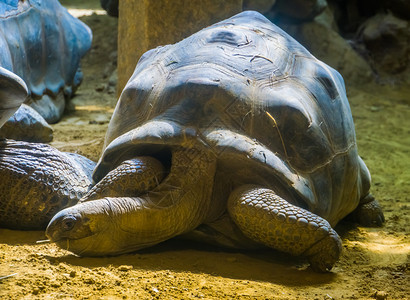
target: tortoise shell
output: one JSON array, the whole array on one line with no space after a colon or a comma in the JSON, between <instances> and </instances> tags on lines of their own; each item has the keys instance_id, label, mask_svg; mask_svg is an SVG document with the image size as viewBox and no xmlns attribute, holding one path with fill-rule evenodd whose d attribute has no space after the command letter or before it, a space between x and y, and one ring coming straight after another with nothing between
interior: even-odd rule
<instances>
[{"instance_id":1,"label":"tortoise shell","mask_svg":"<svg viewBox=\"0 0 410 300\"><path fill-rule=\"evenodd\" d=\"M189 147L189 140L198 141L217 156L218 164L213 193L215 208L209 219L218 217L226 204L227 196L235 186L248 183L261 185L274 190L285 199L326 219L333 225L356 208L362 198L367 194L370 187L370 178L368 170L358 155L354 125L342 77L338 72L317 59L295 40L259 13L247 11L202 30L178 43L150 50L141 57L117 104L106 135L105 148L94 174L94 181L99 180L122 161L136 155L158 154L177 146Z\"/></svg>"}]
</instances>

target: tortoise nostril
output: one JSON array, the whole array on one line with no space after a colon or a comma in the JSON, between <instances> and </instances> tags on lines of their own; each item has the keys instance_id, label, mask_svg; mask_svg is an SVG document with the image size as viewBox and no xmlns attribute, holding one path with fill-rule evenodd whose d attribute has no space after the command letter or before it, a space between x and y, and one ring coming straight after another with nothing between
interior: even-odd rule
<instances>
[{"instance_id":1,"label":"tortoise nostril","mask_svg":"<svg viewBox=\"0 0 410 300\"><path fill-rule=\"evenodd\" d=\"M76 218L72 216L70 216L65 218L64 218L62 222L62 228L66 231L67 231L71 230L74 226L76 222Z\"/></svg>"}]
</instances>

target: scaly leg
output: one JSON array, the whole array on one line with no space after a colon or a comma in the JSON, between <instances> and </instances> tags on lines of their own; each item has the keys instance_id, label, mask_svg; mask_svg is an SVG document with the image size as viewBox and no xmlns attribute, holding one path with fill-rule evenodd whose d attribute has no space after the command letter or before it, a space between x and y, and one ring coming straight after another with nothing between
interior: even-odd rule
<instances>
[{"instance_id":1,"label":"scaly leg","mask_svg":"<svg viewBox=\"0 0 410 300\"><path fill-rule=\"evenodd\" d=\"M362 226L374 227L378 227L382 226L385 221L384 215L380 205L376 199L370 194L362 199L358 207L352 213L353 218Z\"/></svg>"},{"instance_id":2,"label":"scaly leg","mask_svg":"<svg viewBox=\"0 0 410 300\"><path fill-rule=\"evenodd\" d=\"M122 197L135 197L145 193L155 188L161 182L165 175L165 169L161 162L152 157L146 156L142 156L137 158L124 161L117 167L111 171L88 192L79 202L83 202L100 199L106 197L115 197L119 195Z\"/></svg>"},{"instance_id":3,"label":"scaly leg","mask_svg":"<svg viewBox=\"0 0 410 300\"><path fill-rule=\"evenodd\" d=\"M295 255L300 255L308 257L312 268L317 271L326 271L330 270L339 257L341 252L341 241L337 233L334 231L326 220L306 210L291 204L277 195L272 190L250 185L246 185L238 188L231 193L228 202L228 210L233 220L243 232L248 237L269 247Z\"/></svg>"}]
</instances>

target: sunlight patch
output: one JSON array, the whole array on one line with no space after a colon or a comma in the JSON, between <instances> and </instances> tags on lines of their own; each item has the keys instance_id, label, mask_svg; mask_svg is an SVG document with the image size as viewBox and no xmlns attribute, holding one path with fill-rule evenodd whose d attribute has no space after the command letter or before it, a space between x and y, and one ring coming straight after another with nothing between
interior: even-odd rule
<instances>
[{"instance_id":1,"label":"sunlight patch","mask_svg":"<svg viewBox=\"0 0 410 300\"><path fill-rule=\"evenodd\" d=\"M360 251L364 252L370 261L369 260L369 264L374 265L381 265L390 266L393 264L402 264L407 262L407 258L410 251L410 243L407 242L405 237L400 237L388 236L380 232L361 232L366 236L365 241L348 241L344 243L354 247L361 247Z\"/></svg>"},{"instance_id":2,"label":"sunlight patch","mask_svg":"<svg viewBox=\"0 0 410 300\"><path fill-rule=\"evenodd\" d=\"M105 10L85 9L79 9L69 8L68 11L70 14L77 18L85 16L90 16L94 14L99 15L105 15L107 14Z\"/></svg>"}]
</instances>

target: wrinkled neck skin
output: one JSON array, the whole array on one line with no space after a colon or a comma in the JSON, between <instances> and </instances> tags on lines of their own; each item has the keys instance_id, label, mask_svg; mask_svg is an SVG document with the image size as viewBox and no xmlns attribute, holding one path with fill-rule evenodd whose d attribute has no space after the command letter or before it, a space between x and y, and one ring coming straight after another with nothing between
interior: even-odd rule
<instances>
[{"instance_id":1,"label":"wrinkled neck skin","mask_svg":"<svg viewBox=\"0 0 410 300\"><path fill-rule=\"evenodd\" d=\"M139 197L113 197L80 203L72 207L63 210L54 216L46 230L46 235L60 247L82 256L94 256L115 255L130 252L156 244L175 236L192 230L204 221L210 206L216 163L216 159L212 155L196 149L180 149L173 152L170 173L156 188L146 194Z\"/></svg>"}]
</instances>

